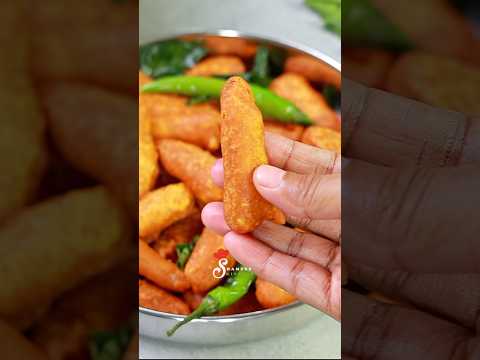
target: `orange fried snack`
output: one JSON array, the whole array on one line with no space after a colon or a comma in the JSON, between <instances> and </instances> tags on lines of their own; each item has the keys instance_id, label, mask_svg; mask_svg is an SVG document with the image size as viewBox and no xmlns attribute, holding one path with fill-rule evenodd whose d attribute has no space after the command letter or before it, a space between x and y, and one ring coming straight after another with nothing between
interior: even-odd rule
<instances>
[{"instance_id":1,"label":"orange fried snack","mask_svg":"<svg viewBox=\"0 0 480 360\"><path fill-rule=\"evenodd\" d=\"M177 183L166 186L153 191L145 195L139 202L139 233L140 237L148 237L156 234L176 222L190 215L194 207L194 199L192 194L185 185L181 183Z\"/></svg>"},{"instance_id":2,"label":"orange fried snack","mask_svg":"<svg viewBox=\"0 0 480 360\"><path fill-rule=\"evenodd\" d=\"M290 124L282 123L275 121L264 121L264 127L265 131L278 134L285 137L296 141L300 140L301 137L304 130L303 126L296 124Z\"/></svg>"},{"instance_id":3,"label":"orange fried snack","mask_svg":"<svg viewBox=\"0 0 480 360\"><path fill-rule=\"evenodd\" d=\"M145 242L139 239L139 274L150 280L157 285L165 289L180 292L184 291L190 288L190 284L184 273L172 262L163 258Z\"/></svg>"},{"instance_id":4,"label":"orange fried snack","mask_svg":"<svg viewBox=\"0 0 480 360\"><path fill-rule=\"evenodd\" d=\"M223 56L219 55L210 57L200 62L186 72L186 75L195 76L202 76L225 75L230 75L242 73L246 72L246 68L241 59L235 56Z\"/></svg>"},{"instance_id":5,"label":"orange fried snack","mask_svg":"<svg viewBox=\"0 0 480 360\"><path fill-rule=\"evenodd\" d=\"M259 166L268 163L264 140L264 127L261 113L255 104L251 89L246 81L239 77L232 77L226 82L221 95L221 112L222 116L221 137L221 142L224 170L224 196L225 218L231 229L239 233L247 233L252 231L266 219L274 219L278 222L284 222L285 218L281 212L260 196L253 183L253 172Z\"/></svg>"},{"instance_id":6,"label":"orange fried snack","mask_svg":"<svg viewBox=\"0 0 480 360\"><path fill-rule=\"evenodd\" d=\"M312 87L304 77L300 75L292 73L285 73L274 79L270 85L270 89L278 95L291 101L301 110L306 114L318 125L335 129L339 129L339 122L335 112L331 109L322 95Z\"/></svg>"},{"instance_id":7,"label":"orange fried snack","mask_svg":"<svg viewBox=\"0 0 480 360\"><path fill-rule=\"evenodd\" d=\"M256 284L256 289L255 294L257 299L261 305L265 308L272 308L282 306L291 303L297 299L294 296L290 294L283 289L271 283L261 279L257 277Z\"/></svg>"},{"instance_id":8,"label":"orange fried snack","mask_svg":"<svg viewBox=\"0 0 480 360\"><path fill-rule=\"evenodd\" d=\"M191 310L192 311L194 311L201 303L205 295L206 294L196 293L192 292L194 291L189 290L188 291L183 293L183 298L186 303L187 303Z\"/></svg>"},{"instance_id":9,"label":"orange fried snack","mask_svg":"<svg viewBox=\"0 0 480 360\"><path fill-rule=\"evenodd\" d=\"M171 294L144 280L139 280L139 305L143 307L158 311L182 315L190 314L190 310L187 304L179 298Z\"/></svg>"},{"instance_id":10,"label":"orange fried snack","mask_svg":"<svg viewBox=\"0 0 480 360\"><path fill-rule=\"evenodd\" d=\"M237 314L247 313L257 311L263 309L261 305L258 301L253 291L249 291L245 296L240 299L240 300L221 311L216 315L223 316Z\"/></svg>"},{"instance_id":11,"label":"orange fried snack","mask_svg":"<svg viewBox=\"0 0 480 360\"><path fill-rule=\"evenodd\" d=\"M294 73L301 75L310 81L325 84L333 85L340 90L341 86L341 73L329 65L310 56L304 55L293 55L295 56L288 57L285 62L284 71Z\"/></svg>"},{"instance_id":12,"label":"orange fried snack","mask_svg":"<svg viewBox=\"0 0 480 360\"><path fill-rule=\"evenodd\" d=\"M209 290L219 283L222 279L220 272L223 270L214 271L219 265L221 258L218 251L224 248L223 236L219 235L213 231L205 227L202 233L194 248L194 249L185 267L185 274L191 284L193 292L198 293L203 293ZM236 261L229 255L225 254L224 258L228 261L224 264L224 268L233 267Z\"/></svg>"},{"instance_id":13,"label":"orange fried snack","mask_svg":"<svg viewBox=\"0 0 480 360\"><path fill-rule=\"evenodd\" d=\"M156 250L163 258L173 259L176 254L176 245L184 243L188 243L192 241L193 237L201 232L203 226L201 220L199 209L195 209L192 215L171 225L160 234L152 245L152 248Z\"/></svg>"},{"instance_id":14,"label":"orange fried snack","mask_svg":"<svg viewBox=\"0 0 480 360\"><path fill-rule=\"evenodd\" d=\"M339 132L326 128L318 126L311 126L305 130L301 140L303 143L315 146L324 149L334 151L341 154L341 135Z\"/></svg>"},{"instance_id":15,"label":"orange fried snack","mask_svg":"<svg viewBox=\"0 0 480 360\"><path fill-rule=\"evenodd\" d=\"M151 133L151 124L148 117L146 108L141 106L139 109L139 197L141 197L152 189L159 172L158 163L158 158Z\"/></svg>"},{"instance_id":16,"label":"orange fried snack","mask_svg":"<svg viewBox=\"0 0 480 360\"><path fill-rule=\"evenodd\" d=\"M223 189L214 184L211 175L211 169L217 159L208 152L194 145L175 140L163 140L157 143L158 150L162 164L168 173L182 181L203 204L215 201L221 201L223 198Z\"/></svg>"},{"instance_id":17,"label":"orange fried snack","mask_svg":"<svg viewBox=\"0 0 480 360\"><path fill-rule=\"evenodd\" d=\"M209 36L204 40L206 46L209 50L209 54L224 55L236 55L244 59L252 58L256 53L256 44L250 40L239 38L232 38L217 36Z\"/></svg>"}]
</instances>

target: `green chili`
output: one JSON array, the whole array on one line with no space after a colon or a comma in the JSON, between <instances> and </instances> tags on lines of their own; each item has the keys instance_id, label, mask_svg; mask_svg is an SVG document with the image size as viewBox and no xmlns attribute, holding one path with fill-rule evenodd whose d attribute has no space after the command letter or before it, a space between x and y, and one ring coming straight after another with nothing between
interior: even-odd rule
<instances>
[{"instance_id":1,"label":"green chili","mask_svg":"<svg viewBox=\"0 0 480 360\"><path fill-rule=\"evenodd\" d=\"M217 78L186 76L167 76L146 84L142 88L142 92L149 93L159 92L180 94L190 96L197 96L201 95L219 98L225 81ZM306 125L312 125L312 121L290 101L275 94L269 90L260 86L254 84L250 84L253 93L258 107L267 118L271 118L282 122Z\"/></svg>"},{"instance_id":2,"label":"green chili","mask_svg":"<svg viewBox=\"0 0 480 360\"><path fill-rule=\"evenodd\" d=\"M201 304L189 315L166 332L168 336L172 336L181 326L195 319L205 316L212 315L222 310L235 303L246 295L252 283L255 281L256 275L250 270L238 265L237 268L239 269L228 278L224 285L219 286L210 291L203 300Z\"/></svg>"},{"instance_id":3,"label":"green chili","mask_svg":"<svg viewBox=\"0 0 480 360\"><path fill-rule=\"evenodd\" d=\"M177 267L183 270L185 266L185 265L193 251L195 245L199 238L199 235L195 235L192 241L188 243L184 243L176 245L177 261Z\"/></svg>"}]
</instances>

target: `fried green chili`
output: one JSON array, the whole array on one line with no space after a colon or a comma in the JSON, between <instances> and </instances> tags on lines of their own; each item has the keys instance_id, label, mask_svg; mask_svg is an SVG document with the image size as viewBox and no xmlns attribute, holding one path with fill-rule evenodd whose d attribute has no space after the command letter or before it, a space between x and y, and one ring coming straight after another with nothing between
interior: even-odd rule
<instances>
[{"instance_id":1,"label":"fried green chili","mask_svg":"<svg viewBox=\"0 0 480 360\"><path fill-rule=\"evenodd\" d=\"M142 88L142 92L149 93L159 92L180 94L190 96L197 96L201 95L219 98L225 81L221 79L205 77L187 76L168 76L146 84ZM260 86L254 84L250 84L257 105L265 117L287 123L293 123L305 125L312 125L312 121L290 101L275 94L269 90Z\"/></svg>"},{"instance_id":2,"label":"fried green chili","mask_svg":"<svg viewBox=\"0 0 480 360\"><path fill-rule=\"evenodd\" d=\"M240 265L236 266L239 270L229 276L224 285L219 286L210 291L205 297L200 305L189 315L166 332L168 336L172 336L180 327L189 322L200 317L212 315L224 309L240 300L244 296L246 295L251 285L255 281L256 275L252 271Z\"/></svg>"}]
</instances>

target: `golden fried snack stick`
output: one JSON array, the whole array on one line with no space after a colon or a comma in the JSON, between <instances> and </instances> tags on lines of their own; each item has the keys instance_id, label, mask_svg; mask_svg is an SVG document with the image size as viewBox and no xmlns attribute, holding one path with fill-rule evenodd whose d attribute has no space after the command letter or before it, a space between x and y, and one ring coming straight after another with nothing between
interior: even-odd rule
<instances>
[{"instance_id":1,"label":"golden fried snack stick","mask_svg":"<svg viewBox=\"0 0 480 360\"><path fill-rule=\"evenodd\" d=\"M205 227L202 233L194 248L194 249L185 267L185 274L191 284L193 292L198 293L204 293L206 292L218 284L223 279L219 277L222 274L216 274L218 278L214 276L214 271L219 265L218 251L224 248L223 236L219 235L213 231ZM225 268L232 268L235 264L235 260L229 254L224 257L228 261L224 265Z\"/></svg>"},{"instance_id":2,"label":"golden fried snack stick","mask_svg":"<svg viewBox=\"0 0 480 360\"><path fill-rule=\"evenodd\" d=\"M166 186L153 191L145 195L139 202L139 233L140 237L146 237L154 235L160 232L177 221L181 220L190 215L195 206L193 195L183 183L178 183Z\"/></svg>"},{"instance_id":3,"label":"golden fried snack stick","mask_svg":"<svg viewBox=\"0 0 480 360\"><path fill-rule=\"evenodd\" d=\"M76 286L83 281L112 267L124 258L127 251L131 250L130 228L126 215L119 205L103 186L71 192L28 208L4 225L0 232L0 284L0 316L21 329L29 326L39 314L31 314L48 305L62 293Z\"/></svg>"},{"instance_id":4,"label":"golden fried snack stick","mask_svg":"<svg viewBox=\"0 0 480 360\"><path fill-rule=\"evenodd\" d=\"M129 0L125 1L108 1L86 0L80 3L73 2L67 6L63 0L51 0L47 6L37 1L28 1L30 18L30 25L35 34L32 38L32 63L35 76L42 80L66 80L85 81L136 93L137 85L135 72L138 68L138 1Z\"/></svg>"},{"instance_id":5,"label":"golden fried snack stick","mask_svg":"<svg viewBox=\"0 0 480 360\"><path fill-rule=\"evenodd\" d=\"M334 151L340 154L341 152L341 134L338 132L331 129L318 126L311 126L305 130L301 140L303 143L315 146L324 149Z\"/></svg>"},{"instance_id":6,"label":"golden fried snack stick","mask_svg":"<svg viewBox=\"0 0 480 360\"><path fill-rule=\"evenodd\" d=\"M272 308L282 306L291 303L297 299L295 297L276 285L261 279L257 277L256 284L256 289L255 294L257 299L261 305L265 308Z\"/></svg>"},{"instance_id":7,"label":"golden fried snack stick","mask_svg":"<svg viewBox=\"0 0 480 360\"><path fill-rule=\"evenodd\" d=\"M27 359L36 360L46 360L48 359L47 355L16 330L2 320L0 320L0 337L2 340L2 358L10 360L23 360Z\"/></svg>"},{"instance_id":8,"label":"golden fried snack stick","mask_svg":"<svg viewBox=\"0 0 480 360\"><path fill-rule=\"evenodd\" d=\"M145 242L139 239L139 274L150 280L162 288L174 291L181 292L190 288L190 284L184 273L172 262L163 258Z\"/></svg>"},{"instance_id":9,"label":"golden fried snack stick","mask_svg":"<svg viewBox=\"0 0 480 360\"><path fill-rule=\"evenodd\" d=\"M264 128L266 132L270 132L275 133L290 139L297 141L299 141L305 128L301 125L295 124L288 124L280 123L276 121L264 121Z\"/></svg>"},{"instance_id":10,"label":"golden fried snack stick","mask_svg":"<svg viewBox=\"0 0 480 360\"><path fill-rule=\"evenodd\" d=\"M264 127L261 113L255 104L251 89L246 81L239 77L232 77L226 82L221 95L221 111L222 117L221 140L224 170L224 195L225 217L227 223L231 229L239 233L247 233L252 231L266 219L276 219L281 222L279 210L262 198L255 188L253 181L253 172L259 166L268 163L264 141Z\"/></svg>"},{"instance_id":11,"label":"golden fried snack stick","mask_svg":"<svg viewBox=\"0 0 480 360\"><path fill-rule=\"evenodd\" d=\"M2 174L0 178L0 188L3 189L0 199L0 219L18 210L31 199L35 191L45 169L47 155L44 138L45 123L38 104L31 80L29 76L28 26L25 26L26 14L21 1L8 1L3 4L0 13L0 47L4 55L0 57L0 104L1 112L0 119L2 126L0 133L0 167Z\"/></svg>"},{"instance_id":12,"label":"golden fried snack stick","mask_svg":"<svg viewBox=\"0 0 480 360\"><path fill-rule=\"evenodd\" d=\"M301 110L311 118L315 124L334 129L339 129L339 121L337 118L336 114L330 107L322 95L312 87L304 77L300 75L292 73L284 73L272 81L269 88L278 95L283 97L291 101Z\"/></svg>"},{"instance_id":13,"label":"golden fried snack stick","mask_svg":"<svg viewBox=\"0 0 480 360\"><path fill-rule=\"evenodd\" d=\"M158 161L158 157L151 131L151 122L145 107L140 105L139 110L139 186L139 199L148 192L153 189L156 180L159 173Z\"/></svg>"},{"instance_id":14,"label":"golden fried snack stick","mask_svg":"<svg viewBox=\"0 0 480 360\"><path fill-rule=\"evenodd\" d=\"M126 204L132 217L137 221L138 215L138 201L137 178L138 148L137 125L138 113L136 101L129 97L110 92L94 86L59 82L51 86L44 88L42 92L42 101L49 114L48 124L55 144L64 158L76 168L92 177L108 187Z\"/></svg>"},{"instance_id":15,"label":"golden fried snack stick","mask_svg":"<svg viewBox=\"0 0 480 360\"><path fill-rule=\"evenodd\" d=\"M285 72L290 72L298 74L313 82L317 82L319 83L333 85L339 90L341 86L341 73L327 64L310 56L304 55L294 55L286 59L284 69Z\"/></svg>"},{"instance_id":16,"label":"golden fried snack stick","mask_svg":"<svg viewBox=\"0 0 480 360\"><path fill-rule=\"evenodd\" d=\"M176 314L185 315L190 313L189 306L181 299L144 280L139 280L139 305L143 307L158 311Z\"/></svg>"},{"instance_id":17,"label":"golden fried snack stick","mask_svg":"<svg viewBox=\"0 0 480 360\"><path fill-rule=\"evenodd\" d=\"M225 75L231 75L238 74L246 72L246 68L241 59L235 56L222 56L213 56L203 60L187 71L185 75L194 76L202 76Z\"/></svg>"},{"instance_id":18,"label":"golden fried snack stick","mask_svg":"<svg viewBox=\"0 0 480 360\"><path fill-rule=\"evenodd\" d=\"M221 201L223 198L223 190L213 182L211 175L211 170L216 160L216 158L208 152L194 145L175 140L163 140L157 143L158 152L163 166L169 174L181 180L203 204L215 201Z\"/></svg>"},{"instance_id":19,"label":"golden fried snack stick","mask_svg":"<svg viewBox=\"0 0 480 360\"><path fill-rule=\"evenodd\" d=\"M206 46L209 50L209 54L226 55L235 55L240 57L243 59L248 59L253 57L256 53L257 48L254 42L246 39L238 38L232 38L217 36L209 36L204 39Z\"/></svg>"},{"instance_id":20,"label":"golden fried snack stick","mask_svg":"<svg viewBox=\"0 0 480 360\"><path fill-rule=\"evenodd\" d=\"M29 332L31 340L45 351L51 359L67 359L80 358L89 351L88 344L90 336L97 331L107 331L124 326L129 321L132 311L138 309L137 290L134 286L137 280L136 257L134 261L130 260L122 263L105 273L98 275L64 294L58 299L50 309Z\"/></svg>"}]
</instances>

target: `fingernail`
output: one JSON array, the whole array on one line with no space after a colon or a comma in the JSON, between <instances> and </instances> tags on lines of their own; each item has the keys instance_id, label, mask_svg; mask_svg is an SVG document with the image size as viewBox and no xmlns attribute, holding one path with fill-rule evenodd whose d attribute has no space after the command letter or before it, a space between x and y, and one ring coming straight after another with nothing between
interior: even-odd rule
<instances>
[{"instance_id":1,"label":"fingernail","mask_svg":"<svg viewBox=\"0 0 480 360\"><path fill-rule=\"evenodd\" d=\"M281 183L285 174L285 171L269 165L262 165L255 170L254 177L255 183L260 186L268 188L274 188L278 187Z\"/></svg>"}]
</instances>

